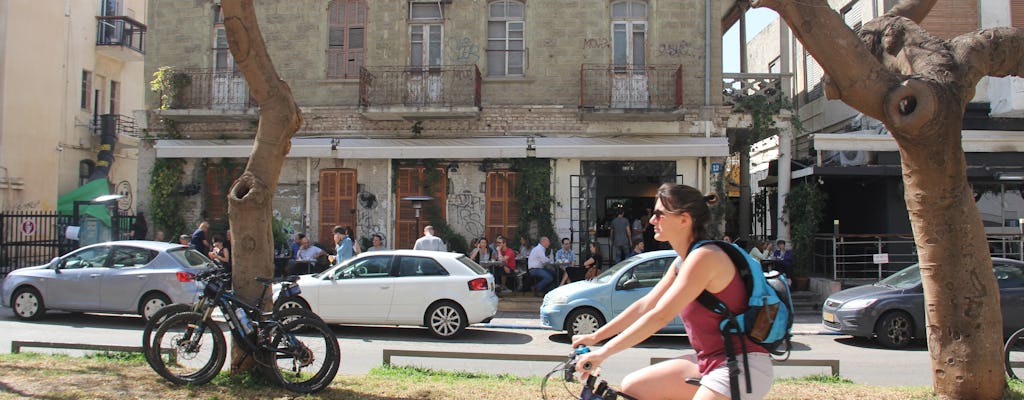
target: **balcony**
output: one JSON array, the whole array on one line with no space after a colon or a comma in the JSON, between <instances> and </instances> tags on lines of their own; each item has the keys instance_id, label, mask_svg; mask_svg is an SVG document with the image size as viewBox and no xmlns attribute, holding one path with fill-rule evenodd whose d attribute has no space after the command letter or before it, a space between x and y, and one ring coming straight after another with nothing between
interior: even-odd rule
<instances>
[{"instance_id":1,"label":"balcony","mask_svg":"<svg viewBox=\"0 0 1024 400\"><path fill-rule=\"evenodd\" d=\"M360 72L359 101L360 111L365 118L372 120L405 120L474 118L479 116L481 100L481 75L476 65L459 65L457 66L423 67L393 66L375 67L363 67Z\"/></svg>"},{"instance_id":2,"label":"balcony","mask_svg":"<svg viewBox=\"0 0 1024 400\"><path fill-rule=\"evenodd\" d=\"M767 97L771 97L780 95L784 96L789 96L789 84L792 74L768 73L723 73L723 104L730 105L735 105L739 98L756 95L762 95Z\"/></svg>"},{"instance_id":3,"label":"balcony","mask_svg":"<svg viewBox=\"0 0 1024 400\"><path fill-rule=\"evenodd\" d=\"M93 134L105 134L109 133L121 136L125 136L137 138L141 138L139 130L135 118L117 114L102 114L95 117L93 123Z\"/></svg>"},{"instance_id":4,"label":"balcony","mask_svg":"<svg viewBox=\"0 0 1024 400\"><path fill-rule=\"evenodd\" d=\"M581 117L585 120L624 120L673 121L682 118L683 90L683 78L681 65L661 65L629 66L602 64L582 64L580 76L580 107Z\"/></svg>"},{"instance_id":5,"label":"balcony","mask_svg":"<svg viewBox=\"0 0 1024 400\"><path fill-rule=\"evenodd\" d=\"M256 109L257 105L250 95L246 81L239 71L235 71L228 69L193 68L176 70L174 74L181 74L175 81L180 82L175 94L169 96L159 113L163 117L171 119L206 120L258 120L258 115Z\"/></svg>"},{"instance_id":6,"label":"balcony","mask_svg":"<svg viewBox=\"0 0 1024 400\"><path fill-rule=\"evenodd\" d=\"M97 16L97 31L96 52L106 56L126 62L142 61L144 54L144 40L146 29L145 25L126 16Z\"/></svg>"}]
</instances>

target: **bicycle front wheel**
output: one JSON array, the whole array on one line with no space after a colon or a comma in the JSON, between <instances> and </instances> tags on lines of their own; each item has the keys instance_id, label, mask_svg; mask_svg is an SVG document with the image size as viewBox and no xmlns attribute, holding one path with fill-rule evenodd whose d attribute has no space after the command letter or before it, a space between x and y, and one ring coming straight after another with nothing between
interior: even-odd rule
<instances>
[{"instance_id":1,"label":"bicycle front wheel","mask_svg":"<svg viewBox=\"0 0 1024 400\"><path fill-rule=\"evenodd\" d=\"M542 400L580 400L584 384L577 377L573 375L575 371L572 365L565 363L561 363L543 377L541 388Z\"/></svg>"},{"instance_id":2,"label":"bicycle front wheel","mask_svg":"<svg viewBox=\"0 0 1024 400\"><path fill-rule=\"evenodd\" d=\"M1010 336L1009 340L1006 343L1004 349L1006 368L1007 373L1010 378L1017 379L1024 379L1024 329L1020 329Z\"/></svg>"},{"instance_id":3,"label":"bicycle front wheel","mask_svg":"<svg viewBox=\"0 0 1024 400\"><path fill-rule=\"evenodd\" d=\"M142 352L147 362L151 364L159 357L152 354L153 342L153 332L165 321L171 316L182 313L192 312L193 308L192 304L176 303L164 307L158 310L146 323L142 337Z\"/></svg>"},{"instance_id":4,"label":"bicycle front wheel","mask_svg":"<svg viewBox=\"0 0 1024 400\"><path fill-rule=\"evenodd\" d=\"M146 357L151 367L164 378L176 384L204 384L209 382L219 373L225 362L227 349L225 338L218 325L210 321L204 321L201 313L187 312L168 317L157 329L152 340L151 357Z\"/></svg>"},{"instance_id":5,"label":"bicycle front wheel","mask_svg":"<svg viewBox=\"0 0 1024 400\"><path fill-rule=\"evenodd\" d=\"M340 366L340 348L336 337L328 325L318 318L310 316L292 316L278 327L273 329L273 334L262 353L263 363L269 377L287 390L305 394L318 392L328 387L337 373Z\"/></svg>"}]
</instances>

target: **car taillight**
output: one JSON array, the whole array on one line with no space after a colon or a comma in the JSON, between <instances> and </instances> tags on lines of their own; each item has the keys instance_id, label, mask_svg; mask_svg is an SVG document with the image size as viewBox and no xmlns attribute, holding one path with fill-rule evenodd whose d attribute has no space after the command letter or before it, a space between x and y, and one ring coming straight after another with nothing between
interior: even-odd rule
<instances>
[{"instance_id":1,"label":"car taillight","mask_svg":"<svg viewBox=\"0 0 1024 400\"><path fill-rule=\"evenodd\" d=\"M194 277L195 275L189 272L179 271L180 272L176 272L176 276L179 282L192 282L194 281Z\"/></svg>"},{"instance_id":2,"label":"car taillight","mask_svg":"<svg viewBox=\"0 0 1024 400\"><path fill-rule=\"evenodd\" d=\"M488 290L488 284L486 278L477 278L468 282L469 290L473 291Z\"/></svg>"}]
</instances>

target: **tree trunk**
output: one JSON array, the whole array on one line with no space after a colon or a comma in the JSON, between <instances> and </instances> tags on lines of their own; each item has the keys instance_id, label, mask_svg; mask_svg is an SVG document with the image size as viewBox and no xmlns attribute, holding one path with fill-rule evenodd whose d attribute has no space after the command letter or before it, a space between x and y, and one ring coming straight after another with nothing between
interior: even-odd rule
<instances>
[{"instance_id":1,"label":"tree trunk","mask_svg":"<svg viewBox=\"0 0 1024 400\"><path fill-rule=\"evenodd\" d=\"M243 174L235 180L228 194L229 221L233 236L233 288L242 299L255 300L262 294L263 285L255 281L254 277L269 277L273 275L272 204L281 169L290 148L290 140L302 123L301 113L287 84L278 77L259 28L252 0L222 0L222 10L230 50L249 87L250 93L260 107L259 120L254 146ZM254 366L253 357L244 357L245 351L233 342L231 374L249 370ZM263 308L268 310L270 299L269 292ZM249 362L239 364L243 359Z\"/></svg>"},{"instance_id":2,"label":"tree trunk","mask_svg":"<svg viewBox=\"0 0 1024 400\"><path fill-rule=\"evenodd\" d=\"M934 38L915 24L925 17L937 0L904 0L889 13L865 24L857 37L825 0L755 0L754 6L775 9L827 73L826 92L829 98L839 99L867 115L882 121L896 140L901 157L906 202L917 247L925 299L928 344L932 360L934 391L944 398L971 399L1000 399L1005 389L999 295L981 218L966 177L966 162L961 143L961 129L964 111L981 76L1018 75L1023 64L1024 35L1012 28L999 28L969 33L949 41Z\"/></svg>"}]
</instances>

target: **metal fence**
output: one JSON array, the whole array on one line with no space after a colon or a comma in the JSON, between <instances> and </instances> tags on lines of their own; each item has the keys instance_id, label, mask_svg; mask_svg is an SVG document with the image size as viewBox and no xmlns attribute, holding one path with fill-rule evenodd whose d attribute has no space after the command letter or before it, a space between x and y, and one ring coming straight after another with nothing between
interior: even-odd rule
<instances>
[{"instance_id":1,"label":"metal fence","mask_svg":"<svg viewBox=\"0 0 1024 400\"><path fill-rule=\"evenodd\" d=\"M819 235L815 237L813 274L823 276L848 284L854 284L877 281L917 262L917 251L912 235ZM992 234L987 237L991 256L1024 260L1022 252L1022 234Z\"/></svg>"},{"instance_id":2,"label":"metal fence","mask_svg":"<svg viewBox=\"0 0 1024 400\"><path fill-rule=\"evenodd\" d=\"M45 264L55 257L61 256L77 248L79 244L78 241L66 239L65 232L67 227L74 225L73 216L58 214L54 211L35 211L13 212L0 212L0 278L16 269L31 266ZM135 215L116 213L111 216L111 239L116 240L128 239L135 220Z\"/></svg>"}]
</instances>

